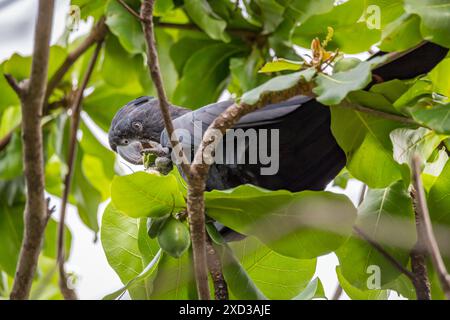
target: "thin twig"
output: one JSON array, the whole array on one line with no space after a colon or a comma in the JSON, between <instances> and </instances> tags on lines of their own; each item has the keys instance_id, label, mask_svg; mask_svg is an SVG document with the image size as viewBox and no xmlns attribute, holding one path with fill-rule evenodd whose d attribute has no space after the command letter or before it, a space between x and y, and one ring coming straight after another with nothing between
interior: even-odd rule
<instances>
[{"instance_id":1,"label":"thin twig","mask_svg":"<svg viewBox=\"0 0 450 320\"><path fill-rule=\"evenodd\" d=\"M46 89L52 24L54 8L54 0L40 0L34 38L34 45L30 78L26 92L21 99L22 119L23 160L27 194L24 215L25 230L10 299L28 299L38 261L47 221L47 205L44 195L45 176L44 169L43 139L41 127L41 115L45 99L45 93Z\"/></svg>"},{"instance_id":2,"label":"thin twig","mask_svg":"<svg viewBox=\"0 0 450 320\"><path fill-rule=\"evenodd\" d=\"M382 246L365 234L365 232L355 225L353 228L354 232L367 242L375 249L388 261L397 269L402 273L406 275L411 281L413 281L415 277L413 273L412 273L407 269L398 261L382 247Z\"/></svg>"},{"instance_id":3,"label":"thin twig","mask_svg":"<svg viewBox=\"0 0 450 320\"><path fill-rule=\"evenodd\" d=\"M412 162L413 182L416 192L417 207L416 210L423 224L423 228L422 228L424 243L436 271L444 293L447 299L450 300L450 276L447 271L445 264L443 260L434 234L427 204L425 194L420 175L421 173L421 162L419 156L414 156Z\"/></svg>"},{"instance_id":4,"label":"thin twig","mask_svg":"<svg viewBox=\"0 0 450 320\"><path fill-rule=\"evenodd\" d=\"M49 81L46 92L45 100L46 102L54 90L58 85L72 65L76 62L78 58L82 55L93 45L104 39L107 33L107 27L105 23L105 19L103 16L93 28L89 34L79 46L69 53L64 61L54 74Z\"/></svg>"},{"instance_id":5,"label":"thin twig","mask_svg":"<svg viewBox=\"0 0 450 320\"><path fill-rule=\"evenodd\" d=\"M229 299L227 283L223 274L222 268L222 264L219 256L213 245L211 239L207 235L206 245L208 266L213 283L215 291L215 300L227 300Z\"/></svg>"},{"instance_id":6,"label":"thin twig","mask_svg":"<svg viewBox=\"0 0 450 320\"><path fill-rule=\"evenodd\" d=\"M122 0L117 0L117 2L121 5L131 14L136 18L139 20L141 20L141 17L139 13L138 13L126 3Z\"/></svg>"},{"instance_id":7,"label":"thin twig","mask_svg":"<svg viewBox=\"0 0 450 320\"><path fill-rule=\"evenodd\" d=\"M70 135L69 148L67 162L68 170L65 176L64 183L64 188L62 198L58 231L58 245L57 249L58 255L58 260L60 279L59 283L62 294L66 300L75 300L77 297L73 289L69 288L66 273L64 267L65 259L64 244L65 224L66 208L69 196L75 161L77 145L77 133L79 126L83 95L95 66L100 51L102 46L102 41L98 42L94 52L91 58L80 88L77 90L72 107L72 117Z\"/></svg>"},{"instance_id":8,"label":"thin twig","mask_svg":"<svg viewBox=\"0 0 450 320\"><path fill-rule=\"evenodd\" d=\"M17 81L11 74L4 74L4 76L8 83L11 87L16 93L18 97L22 97L24 92L24 90Z\"/></svg>"}]
</instances>

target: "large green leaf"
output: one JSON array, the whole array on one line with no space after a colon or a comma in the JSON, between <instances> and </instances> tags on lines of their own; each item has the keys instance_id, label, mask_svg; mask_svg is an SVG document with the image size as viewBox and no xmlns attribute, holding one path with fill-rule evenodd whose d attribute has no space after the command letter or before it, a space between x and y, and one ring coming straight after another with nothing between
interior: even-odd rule
<instances>
[{"instance_id":1,"label":"large green leaf","mask_svg":"<svg viewBox=\"0 0 450 320\"><path fill-rule=\"evenodd\" d=\"M393 159L392 152L392 144L389 135L391 131L401 126L399 123L349 109L333 106L331 109L331 130L341 148L344 150L347 158L347 167L352 176L366 183L369 187L376 188L383 188L402 178L401 166Z\"/></svg>"},{"instance_id":2,"label":"large green leaf","mask_svg":"<svg viewBox=\"0 0 450 320\"><path fill-rule=\"evenodd\" d=\"M316 259L301 260L288 257L279 254L269 248L253 237L248 237L242 241L231 243L230 245L248 275L267 298L272 299L290 299L295 297L305 289L311 280L315 272L316 266ZM239 295L245 294L247 290L245 287L239 286L234 288L230 287L231 290L236 297L243 299Z\"/></svg>"},{"instance_id":3,"label":"large green leaf","mask_svg":"<svg viewBox=\"0 0 450 320\"><path fill-rule=\"evenodd\" d=\"M450 98L450 56L444 59L429 73L429 77L433 84L433 89L437 92Z\"/></svg>"},{"instance_id":4,"label":"large green leaf","mask_svg":"<svg viewBox=\"0 0 450 320\"><path fill-rule=\"evenodd\" d=\"M409 260L409 251L416 242L414 216L411 199L405 188L403 181L399 181L384 189L370 189L358 211L358 218L356 224L370 239L381 244L386 251L405 267ZM367 281L370 276L369 267L374 266L380 269L380 286L392 281L400 275L400 271L373 247L369 243L355 235L350 237L336 252L340 262L341 272L353 286L363 290L368 290Z\"/></svg>"},{"instance_id":5,"label":"large green leaf","mask_svg":"<svg viewBox=\"0 0 450 320\"><path fill-rule=\"evenodd\" d=\"M145 40L141 24L138 19L132 15L117 1L109 1L106 11L106 23L113 34L117 36L122 46L129 52L133 54L141 53L145 52ZM134 1L134 6L140 2L138 1Z\"/></svg>"},{"instance_id":6,"label":"large green leaf","mask_svg":"<svg viewBox=\"0 0 450 320\"><path fill-rule=\"evenodd\" d=\"M421 31L424 38L431 41L450 48L450 39L448 35L448 31L450 28L450 21L449 17L450 7L450 0L405 0L405 10L410 13L419 15L421 18Z\"/></svg>"},{"instance_id":7,"label":"large green leaf","mask_svg":"<svg viewBox=\"0 0 450 320\"><path fill-rule=\"evenodd\" d=\"M346 53L359 53L367 50L380 39L381 31L375 28L369 29L366 21L359 21L365 11L365 1L355 0L350 0L333 8L332 10L326 13L312 16L303 23L295 31L293 37L293 43L309 49L312 40L317 37L321 39L325 39L328 32L327 27L332 27L334 30L333 40L329 43L329 49L333 49L337 48Z\"/></svg>"},{"instance_id":8,"label":"large green leaf","mask_svg":"<svg viewBox=\"0 0 450 320\"><path fill-rule=\"evenodd\" d=\"M173 212L177 212L186 206L182 193L179 189L176 177L172 174L166 175L152 174L144 172L137 172L130 175L114 177L111 187L112 202L116 208L131 217L137 218L144 217L161 217Z\"/></svg>"},{"instance_id":9,"label":"large green leaf","mask_svg":"<svg viewBox=\"0 0 450 320\"><path fill-rule=\"evenodd\" d=\"M173 98L174 103L182 106L191 108L203 106L216 101L226 86L225 80L229 77L229 61L231 57L243 52L243 48L233 44L224 44L220 43L205 47L195 52L186 63L183 70L183 75L175 90Z\"/></svg>"},{"instance_id":10,"label":"large green leaf","mask_svg":"<svg viewBox=\"0 0 450 320\"><path fill-rule=\"evenodd\" d=\"M174 300L197 299L197 295L193 267L192 253L189 250L177 259L172 257L165 253L162 256L158 266L158 270L153 282L153 289L149 299L156 300Z\"/></svg>"},{"instance_id":11,"label":"large green leaf","mask_svg":"<svg viewBox=\"0 0 450 320\"><path fill-rule=\"evenodd\" d=\"M380 45L380 49L386 52L403 51L413 47L418 44L422 41L422 37L420 31L420 18L416 15L411 15L405 13L386 27L382 34L382 41Z\"/></svg>"},{"instance_id":12,"label":"large green leaf","mask_svg":"<svg viewBox=\"0 0 450 320\"><path fill-rule=\"evenodd\" d=\"M338 265L336 268L336 273L338 277L339 283L347 295L353 300L387 300L388 296L388 290L380 290L374 289L366 290L362 290L355 287L350 284L342 274L342 271Z\"/></svg>"},{"instance_id":13,"label":"large green leaf","mask_svg":"<svg viewBox=\"0 0 450 320\"><path fill-rule=\"evenodd\" d=\"M249 185L244 185L231 190L221 191L216 190L205 193L205 203L208 215L227 226L241 233L254 236L264 243L270 248L279 254L302 259L310 259L333 251L339 247L350 232L355 216L355 210L352 204L345 196L324 192L316 192L308 191L293 193L284 190L276 191L270 191Z\"/></svg>"},{"instance_id":14,"label":"large green leaf","mask_svg":"<svg viewBox=\"0 0 450 320\"><path fill-rule=\"evenodd\" d=\"M109 264L119 276L121 280L125 285L140 275L146 265L143 260L143 258L138 246L139 220L128 217L119 211L110 203L106 208L103 215L101 234L101 240L104 251ZM131 296L135 299L144 299L148 298L149 290L147 282L139 282L129 290Z\"/></svg>"},{"instance_id":15,"label":"large green leaf","mask_svg":"<svg viewBox=\"0 0 450 320\"><path fill-rule=\"evenodd\" d=\"M450 162L447 162L442 172L433 185L430 190L428 196L428 204L431 218L433 223L440 223L446 225L450 225Z\"/></svg>"},{"instance_id":16,"label":"large green leaf","mask_svg":"<svg viewBox=\"0 0 450 320\"><path fill-rule=\"evenodd\" d=\"M213 39L228 42L230 39L229 35L224 31L227 25L226 21L225 21L212 10L207 0L184 0L184 6L185 10L195 23L207 34Z\"/></svg>"},{"instance_id":17,"label":"large green leaf","mask_svg":"<svg viewBox=\"0 0 450 320\"><path fill-rule=\"evenodd\" d=\"M242 300L263 300L267 299L261 291L255 284L230 247L226 244L217 248L222 251L221 253L221 260L223 272L229 291L230 297Z\"/></svg>"},{"instance_id":18,"label":"large green leaf","mask_svg":"<svg viewBox=\"0 0 450 320\"><path fill-rule=\"evenodd\" d=\"M418 122L429 127L438 133L450 135L450 103L445 104L429 102L425 101L420 101L417 105L408 109L412 117Z\"/></svg>"},{"instance_id":19,"label":"large green leaf","mask_svg":"<svg viewBox=\"0 0 450 320\"><path fill-rule=\"evenodd\" d=\"M339 72L332 75L331 76L323 73L318 74L316 80L316 86L312 91L318 95L316 99L320 102L326 105L335 105L341 102L346 97L349 92L355 91L364 88L370 83L372 78L371 73L371 62L361 62L355 67L347 71Z\"/></svg>"}]
</instances>

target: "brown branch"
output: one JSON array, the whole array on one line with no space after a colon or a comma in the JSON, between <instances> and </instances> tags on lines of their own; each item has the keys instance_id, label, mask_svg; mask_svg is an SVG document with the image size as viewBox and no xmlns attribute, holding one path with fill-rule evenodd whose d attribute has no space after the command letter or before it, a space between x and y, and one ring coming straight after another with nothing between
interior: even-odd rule
<instances>
[{"instance_id":1,"label":"brown branch","mask_svg":"<svg viewBox=\"0 0 450 320\"><path fill-rule=\"evenodd\" d=\"M60 279L59 284L61 292L66 300L77 300L76 292L68 286L68 281L64 266L65 260L64 244L65 224L66 208L70 191L76 154L77 144L77 133L79 126L83 95L95 66L97 60L102 46L102 41L100 39L91 58L80 88L77 90L71 110L72 110L72 117L70 135L69 148L67 161L68 171L65 176L64 183L64 188L62 198L60 214L60 220L58 230L58 244L57 248Z\"/></svg>"},{"instance_id":2,"label":"brown branch","mask_svg":"<svg viewBox=\"0 0 450 320\"><path fill-rule=\"evenodd\" d=\"M431 291L430 284L427 267L423 234L423 225L422 221L418 212L418 204L417 200L416 191L413 186L410 192L413 204L415 215L416 231L417 237L417 241L410 253L411 263L411 270L415 276L415 280L413 284L415 288L416 296L418 300L431 300Z\"/></svg>"},{"instance_id":3,"label":"brown branch","mask_svg":"<svg viewBox=\"0 0 450 320\"><path fill-rule=\"evenodd\" d=\"M141 20L141 17L139 13L138 13L125 2L122 0L117 0L117 2L121 5L132 15L139 20Z\"/></svg>"},{"instance_id":4,"label":"brown branch","mask_svg":"<svg viewBox=\"0 0 450 320\"><path fill-rule=\"evenodd\" d=\"M228 289L227 284L223 274L221 261L219 256L213 245L211 239L207 235L206 245L207 255L207 259L209 271L214 285L215 293L215 300L229 300Z\"/></svg>"},{"instance_id":5,"label":"brown branch","mask_svg":"<svg viewBox=\"0 0 450 320\"><path fill-rule=\"evenodd\" d=\"M363 230L356 226L354 226L353 229L355 233L368 243L376 250L399 271L404 274L412 281L414 281L415 276L398 261L389 253L378 243L369 237Z\"/></svg>"},{"instance_id":6,"label":"brown branch","mask_svg":"<svg viewBox=\"0 0 450 320\"><path fill-rule=\"evenodd\" d=\"M443 291L447 299L450 300L450 276L447 271L445 264L440 253L437 241L434 234L427 204L425 194L420 175L421 173L421 162L419 156L414 156L412 162L413 182L416 193L416 211L419 219L422 225L421 229L423 242L430 258L437 273Z\"/></svg>"},{"instance_id":7,"label":"brown branch","mask_svg":"<svg viewBox=\"0 0 450 320\"><path fill-rule=\"evenodd\" d=\"M18 97L22 97L24 93L24 89L11 74L4 74L4 76L8 83L11 87L16 93Z\"/></svg>"},{"instance_id":8,"label":"brown branch","mask_svg":"<svg viewBox=\"0 0 450 320\"><path fill-rule=\"evenodd\" d=\"M56 88L67 72L76 61L82 55L93 45L104 39L107 33L107 27L105 23L105 19L106 18L102 17L93 28L89 34L80 45L71 52L68 55L64 61L54 74L49 81L47 88L45 98L46 102L54 90Z\"/></svg>"},{"instance_id":9,"label":"brown branch","mask_svg":"<svg viewBox=\"0 0 450 320\"><path fill-rule=\"evenodd\" d=\"M23 151L24 173L26 181L27 193L26 204L24 214L25 229L13 286L10 299L28 299L37 265L47 220L47 205L44 195L45 176L44 169L43 140L41 126L41 115L45 99L46 83L48 68L50 42L54 5L54 0L40 0L34 38L34 45L29 85L21 98L22 118L22 129Z\"/></svg>"}]
</instances>

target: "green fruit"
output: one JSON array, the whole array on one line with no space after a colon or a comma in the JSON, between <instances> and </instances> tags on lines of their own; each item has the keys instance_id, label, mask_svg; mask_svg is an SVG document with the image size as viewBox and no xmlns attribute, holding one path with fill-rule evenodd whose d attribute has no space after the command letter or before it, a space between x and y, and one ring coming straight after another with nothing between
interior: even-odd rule
<instances>
[{"instance_id":1,"label":"green fruit","mask_svg":"<svg viewBox=\"0 0 450 320\"><path fill-rule=\"evenodd\" d=\"M158 236L158 242L162 250L166 252L173 257L178 258L189 248L190 244L190 236L188 228L185 224L176 219L170 216L159 231Z\"/></svg>"},{"instance_id":2,"label":"green fruit","mask_svg":"<svg viewBox=\"0 0 450 320\"><path fill-rule=\"evenodd\" d=\"M355 67L362 61L356 58L343 58L335 63L333 70L334 73L342 72L347 71L354 68Z\"/></svg>"},{"instance_id":3,"label":"green fruit","mask_svg":"<svg viewBox=\"0 0 450 320\"><path fill-rule=\"evenodd\" d=\"M155 238L158 234L162 226L163 226L167 219L167 217L162 217L164 218L148 218L147 221L147 232L150 238Z\"/></svg>"}]
</instances>

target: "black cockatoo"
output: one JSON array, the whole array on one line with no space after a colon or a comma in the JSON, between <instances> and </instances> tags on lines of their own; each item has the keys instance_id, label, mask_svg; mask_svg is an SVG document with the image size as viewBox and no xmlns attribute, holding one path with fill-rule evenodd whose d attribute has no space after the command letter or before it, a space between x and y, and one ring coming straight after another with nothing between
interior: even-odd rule
<instances>
[{"instance_id":1,"label":"black cockatoo","mask_svg":"<svg viewBox=\"0 0 450 320\"><path fill-rule=\"evenodd\" d=\"M261 175L262 164L215 164L211 167L207 183L207 189L225 189L248 183L271 190L284 189L295 192L305 190L322 190L339 172L346 163L345 155L336 142L330 130L330 109L311 98L298 96L282 103L267 106L243 117L234 128L253 129L279 129L279 161L277 172L271 175ZM142 164L141 151L156 144L166 147L170 147L157 99L152 97L140 97L120 109L113 119L109 133L109 142L112 149L117 152L126 160L134 164ZM410 79L428 72L447 55L448 49L429 42L425 42L419 46L401 54L389 62L381 65L372 71L377 81L388 81L394 79ZM200 122L204 132L211 122L230 105L232 101L211 104L194 111L171 105L170 112L176 128L184 129L188 134L193 135L195 128ZM189 143L189 147L194 148L201 142L198 136L196 139L186 139ZM249 143L245 145L248 150Z\"/></svg>"}]
</instances>

